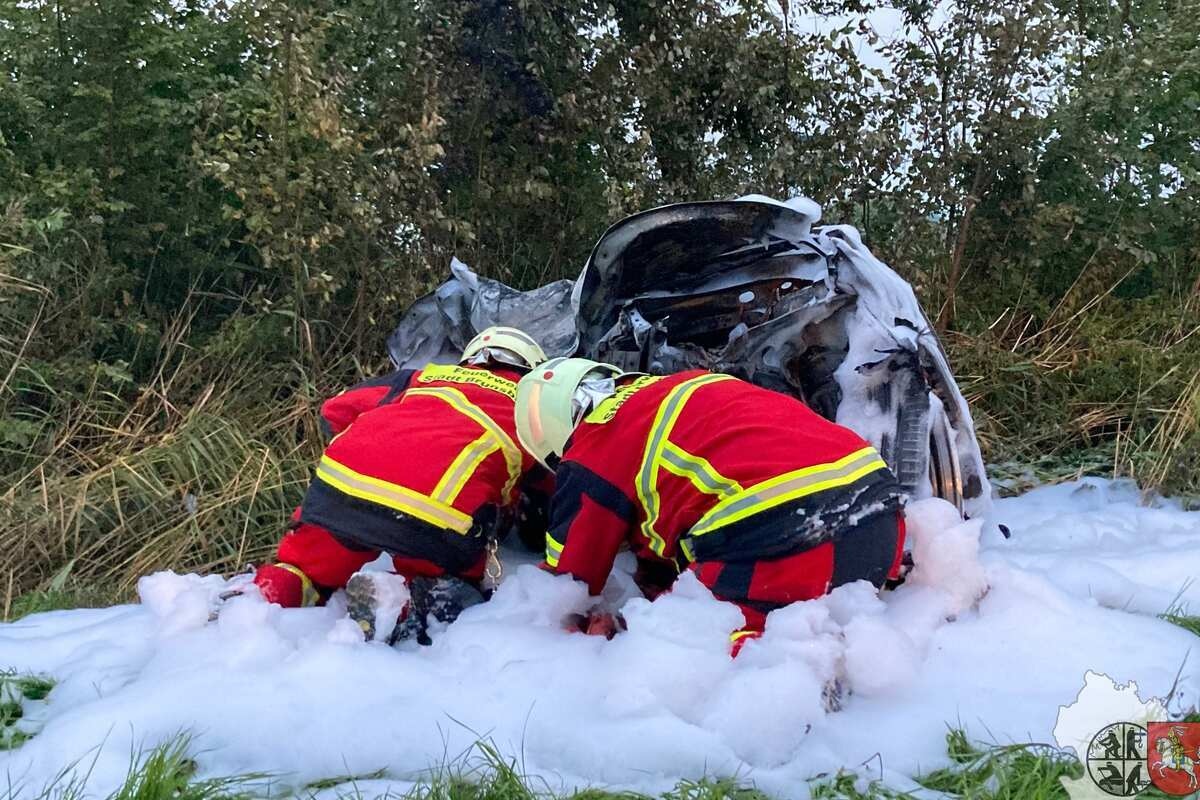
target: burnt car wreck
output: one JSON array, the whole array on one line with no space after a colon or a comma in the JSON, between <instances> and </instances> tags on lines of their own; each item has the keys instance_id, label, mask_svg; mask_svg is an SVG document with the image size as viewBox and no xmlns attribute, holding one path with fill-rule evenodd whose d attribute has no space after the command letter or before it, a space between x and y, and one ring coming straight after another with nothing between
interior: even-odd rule
<instances>
[{"instance_id":1,"label":"burnt car wreck","mask_svg":"<svg viewBox=\"0 0 1200 800\"><path fill-rule=\"evenodd\" d=\"M955 382L943 350L911 287L865 247L857 230L849 226L819 225L820 207L801 197L784 204L756 195L738 200L675 204L636 214L612 226L599 240L577 281L562 280L525 293L477 275L455 260L449 280L406 312L387 343L397 367L451 361L476 331L493 324L513 325L534 333L550 356L581 355L657 375L698 368L727 373L797 397L824 416L854 429L877 447L912 497L942 496L967 516L979 516L990 506L990 492L967 404Z\"/></svg>"}]
</instances>

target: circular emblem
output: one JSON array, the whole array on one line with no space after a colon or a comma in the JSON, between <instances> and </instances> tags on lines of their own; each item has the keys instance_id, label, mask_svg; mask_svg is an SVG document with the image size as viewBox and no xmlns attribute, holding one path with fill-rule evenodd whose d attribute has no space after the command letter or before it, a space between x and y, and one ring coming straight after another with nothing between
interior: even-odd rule
<instances>
[{"instance_id":1,"label":"circular emblem","mask_svg":"<svg viewBox=\"0 0 1200 800\"><path fill-rule=\"evenodd\" d=\"M1147 768L1146 755L1147 730L1141 726L1131 723L1114 723L1103 728L1091 741L1088 748L1086 763L1089 777L1105 793L1119 797L1133 797L1148 788L1151 782Z\"/></svg>"}]
</instances>

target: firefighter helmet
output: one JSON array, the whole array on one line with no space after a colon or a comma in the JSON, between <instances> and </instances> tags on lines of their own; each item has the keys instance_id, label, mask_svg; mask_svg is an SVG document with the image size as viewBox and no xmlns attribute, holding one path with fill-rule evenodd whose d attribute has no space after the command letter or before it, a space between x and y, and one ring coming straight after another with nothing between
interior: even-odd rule
<instances>
[{"instance_id":1,"label":"firefighter helmet","mask_svg":"<svg viewBox=\"0 0 1200 800\"><path fill-rule=\"evenodd\" d=\"M546 360L547 356L535 340L527 334L516 328L500 326L491 326L478 333L464 348L460 363L468 363L485 351L497 350L516 357L510 360L502 357L498 359L512 365L532 369Z\"/></svg>"},{"instance_id":2,"label":"firefighter helmet","mask_svg":"<svg viewBox=\"0 0 1200 800\"><path fill-rule=\"evenodd\" d=\"M568 441L586 409L575 402L576 392L585 379L594 373L603 378L617 378L625 373L615 366L581 358L556 358L546 362L523 377L518 385L515 410L516 427L521 444L542 464L549 466L548 459L552 456L561 457Z\"/></svg>"}]
</instances>

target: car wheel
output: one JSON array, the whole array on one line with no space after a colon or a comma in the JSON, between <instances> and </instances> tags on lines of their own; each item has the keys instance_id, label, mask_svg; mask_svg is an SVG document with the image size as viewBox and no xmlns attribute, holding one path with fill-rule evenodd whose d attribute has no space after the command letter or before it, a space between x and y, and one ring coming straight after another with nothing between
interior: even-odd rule
<instances>
[{"instance_id":1,"label":"car wheel","mask_svg":"<svg viewBox=\"0 0 1200 800\"><path fill-rule=\"evenodd\" d=\"M938 405L931 413L929 441L929 477L934 497L939 497L953 504L962 514L964 505L962 475L955 440L955 433L944 410Z\"/></svg>"}]
</instances>

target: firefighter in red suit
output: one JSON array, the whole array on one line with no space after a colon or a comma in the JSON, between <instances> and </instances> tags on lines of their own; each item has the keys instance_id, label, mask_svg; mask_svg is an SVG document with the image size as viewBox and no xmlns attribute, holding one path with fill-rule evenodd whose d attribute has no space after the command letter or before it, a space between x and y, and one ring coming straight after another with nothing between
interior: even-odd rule
<instances>
[{"instance_id":1,"label":"firefighter in red suit","mask_svg":"<svg viewBox=\"0 0 1200 800\"><path fill-rule=\"evenodd\" d=\"M840 584L865 579L878 587L899 571L904 535L900 487L876 450L854 432L822 418L795 399L722 374L694 371L663 377L624 373L610 365L575 358L549 360L520 380L516 408L518 433L525 448L557 472L546 542L545 568L586 582L592 596L600 594L620 548L627 543L639 560L638 583L650 598L668 587L680 570L688 569L719 598L739 605L746 625L732 635L734 652L763 630L767 613L790 603L819 597ZM592 617L589 632L611 633L610 616L599 614Z\"/></svg>"},{"instance_id":2,"label":"firefighter in red suit","mask_svg":"<svg viewBox=\"0 0 1200 800\"><path fill-rule=\"evenodd\" d=\"M517 329L495 327L483 331L468 344L458 365L430 365L420 370L401 370L353 387L323 404L322 419L332 437L290 529L279 545L277 563L259 567L253 580L266 600L288 607L320 604L384 551L392 556L396 573L408 579L454 577L478 588L484 575L490 544L514 510L522 481L537 465L516 439L514 412L517 380L546 357L535 340ZM375 633L363 619L356 619L370 638Z\"/></svg>"}]
</instances>

